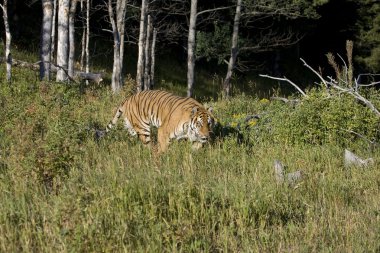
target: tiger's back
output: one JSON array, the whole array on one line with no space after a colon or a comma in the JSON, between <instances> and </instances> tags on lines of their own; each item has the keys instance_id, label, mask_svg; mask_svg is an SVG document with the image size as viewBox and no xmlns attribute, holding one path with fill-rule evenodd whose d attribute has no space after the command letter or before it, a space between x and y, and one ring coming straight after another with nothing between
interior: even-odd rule
<instances>
[{"instance_id":1,"label":"tiger's back","mask_svg":"<svg viewBox=\"0 0 380 253\"><path fill-rule=\"evenodd\" d=\"M126 127L131 135L138 135L141 141L145 144L150 143L150 125L154 126L158 128L158 137L159 151L165 151L171 139L177 139L186 138L193 142L205 143L209 138L209 134L211 126L213 122L213 118L210 111L206 110L202 105L193 98L177 96L165 91L153 90L149 91L143 91L131 96L127 98L123 104L118 110L114 118L107 127L107 131L115 125L118 118L123 116Z\"/></svg>"}]
</instances>

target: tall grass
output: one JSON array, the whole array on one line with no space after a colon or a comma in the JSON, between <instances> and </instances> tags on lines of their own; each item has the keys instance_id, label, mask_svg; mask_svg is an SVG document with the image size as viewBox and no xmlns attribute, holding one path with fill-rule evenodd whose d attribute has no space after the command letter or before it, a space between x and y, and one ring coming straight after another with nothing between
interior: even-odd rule
<instances>
[{"instance_id":1,"label":"tall grass","mask_svg":"<svg viewBox=\"0 0 380 253\"><path fill-rule=\"evenodd\" d=\"M0 89L0 224L0 252L240 252L377 252L380 248L380 154L378 148L369 149L367 143L358 138L345 143L334 140L348 136L329 137L313 143L309 138L299 142L278 126L290 127L311 110L308 106L297 108L252 97L240 96L230 101L214 102L215 114L224 127L234 130L216 137L215 141L198 151L192 151L188 142L174 142L166 153L158 157L119 127L98 142L93 137L93 130L105 125L110 119L115 108L129 92L128 87L118 95L113 95L106 87L86 88L85 92L75 85L43 84L37 82L34 73L15 68L13 85L2 83ZM288 165L288 172L301 169L305 175L304 179L295 185L280 184L276 182L273 169L274 158ZM362 156L373 156L375 165L365 169L343 167L343 147L353 148ZM237 127L246 114L261 114L263 118L246 130ZM241 144L237 139L237 131L245 138Z\"/></svg>"}]
</instances>

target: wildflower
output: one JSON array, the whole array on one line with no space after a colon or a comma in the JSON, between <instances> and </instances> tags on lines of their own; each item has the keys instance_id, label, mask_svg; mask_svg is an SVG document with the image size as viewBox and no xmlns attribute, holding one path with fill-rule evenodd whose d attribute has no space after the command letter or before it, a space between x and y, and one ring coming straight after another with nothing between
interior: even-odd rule
<instances>
[{"instance_id":1,"label":"wildflower","mask_svg":"<svg viewBox=\"0 0 380 253\"><path fill-rule=\"evenodd\" d=\"M257 121L255 120L251 120L248 122L248 126L251 127L255 126L257 123Z\"/></svg>"},{"instance_id":2,"label":"wildflower","mask_svg":"<svg viewBox=\"0 0 380 253\"><path fill-rule=\"evenodd\" d=\"M229 125L234 128L237 127L238 123L237 122L233 122Z\"/></svg>"}]
</instances>

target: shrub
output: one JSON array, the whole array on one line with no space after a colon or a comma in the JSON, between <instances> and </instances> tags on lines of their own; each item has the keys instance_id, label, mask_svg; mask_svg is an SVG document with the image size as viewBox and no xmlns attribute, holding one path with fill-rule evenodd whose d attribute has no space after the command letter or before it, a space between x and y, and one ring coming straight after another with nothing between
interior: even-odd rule
<instances>
[{"instance_id":1,"label":"shrub","mask_svg":"<svg viewBox=\"0 0 380 253\"><path fill-rule=\"evenodd\" d=\"M242 135L252 143L261 143L265 142L276 143L299 144L335 144L341 146L346 146L359 139L365 139L376 142L380 140L380 118L350 95L346 94L327 94L326 92L316 89L308 91L308 97L300 99L298 103L286 103L275 101L260 100L243 96L236 98L229 102L219 103L217 110L226 110L225 115L221 116L222 120L222 129L226 132L236 132ZM379 91L372 90L367 95L374 99L374 104L378 103ZM260 119L245 120L249 115L258 115Z\"/></svg>"}]
</instances>

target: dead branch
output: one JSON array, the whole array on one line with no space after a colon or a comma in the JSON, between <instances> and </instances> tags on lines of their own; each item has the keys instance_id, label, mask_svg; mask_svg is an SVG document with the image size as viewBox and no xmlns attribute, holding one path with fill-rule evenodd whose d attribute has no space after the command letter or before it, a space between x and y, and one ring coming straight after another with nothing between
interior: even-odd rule
<instances>
[{"instance_id":1,"label":"dead branch","mask_svg":"<svg viewBox=\"0 0 380 253\"><path fill-rule=\"evenodd\" d=\"M300 59L304 65L317 75L326 86L327 87L333 87L333 88L349 94L353 96L357 99L362 102L370 109L379 117L380 117L380 111L368 100L361 95L355 90L351 88L344 88L338 85L338 82L334 79L330 77L327 77L331 80L329 81L325 80L319 73L310 66L301 58Z\"/></svg>"},{"instance_id":2,"label":"dead branch","mask_svg":"<svg viewBox=\"0 0 380 253\"><path fill-rule=\"evenodd\" d=\"M344 159L344 164L346 168L352 166L358 167L361 168L365 168L370 166L374 164L374 159L372 158L363 159L358 156L352 152L346 149L345 148Z\"/></svg>"},{"instance_id":3,"label":"dead branch","mask_svg":"<svg viewBox=\"0 0 380 253\"><path fill-rule=\"evenodd\" d=\"M78 79L82 81L87 80L92 81L98 84L103 81L103 74L101 73L88 73L79 71L75 71L73 76L68 76L68 78L72 81L76 83ZM36 63L31 63L14 59L13 58L12 65L14 66L31 69L32 70L37 71L39 70L41 61L35 62ZM52 64L51 69L52 72L57 73L58 69L62 69L66 72L68 71L62 67L57 65L53 63L49 63ZM0 61L1 63L5 62L5 61L4 57L0 57Z\"/></svg>"},{"instance_id":4,"label":"dead branch","mask_svg":"<svg viewBox=\"0 0 380 253\"><path fill-rule=\"evenodd\" d=\"M274 166L275 178L278 184L279 183L283 183L285 182L289 184L294 186L296 183L304 178L304 173L300 170L289 173L285 173L285 166L278 160L274 160Z\"/></svg>"},{"instance_id":5,"label":"dead branch","mask_svg":"<svg viewBox=\"0 0 380 253\"><path fill-rule=\"evenodd\" d=\"M282 97L270 97L271 100L276 100L281 101L285 103L297 104L300 101L297 99L289 99Z\"/></svg>"},{"instance_id":6,"label":"dead branch","mask_svg":"<svg viewBox=\"0 0 380 253\"><path fill-rule=\"evenodd\" d=\"M260 74L259 76L266 78L268 78L281 81L285 81L289 83L299 91L303 96L307 97L306 93L298 86L293 82L284 76L283 78L273 77L274 76L264 75Z\"/></svg>"}]
</instances>

